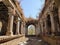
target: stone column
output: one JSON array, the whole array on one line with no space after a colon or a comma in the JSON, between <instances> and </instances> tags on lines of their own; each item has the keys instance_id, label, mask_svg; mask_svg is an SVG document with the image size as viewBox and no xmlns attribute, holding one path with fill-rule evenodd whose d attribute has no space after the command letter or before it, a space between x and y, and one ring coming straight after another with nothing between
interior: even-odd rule
<instances>
[{"instance_id":1,"label":"stone column","mask_svg":"<svg viewBox=\"0 0 60 45\"><path fill-rule=\"evenodd\" d=\"M41 21L41 28L42 30L41 31L43 36L43 23Z\"/></svg>"},{"instance_id":2,"label":"stone column","mask_svg":"<svg viewBox=\"0 0 60 45\"><path fill-rule=\"evenodd\" d=\"M40 29L40 36L42 33L41 22L39 22L40 24L39 23Z\"/></svg>"},{"instance_id":3,"label":"stone column","mask_svg":"<svg viewBox=\"0 0 60 45\"><path fill-rule=\"evenodd\" d=\"M13 24L14 16L13 15L9 15L8 25L8 29L6 35L13 35Z\"/></svg>"},{"instance_id":4,"label":"stone column","mask_svg":"<svg viewBox=\"0 0 60 45\"><path fill-rule=\"evenodd\" d=\"M14 10L12 7L8 7L8 12L9 16L8 21L8 25L6 35L13 35L13 25L14 15L16 14L12 13L15 11L15 7Z\"/></svg>"},{"instance_id":5,"label":"stone column","mask_svg":"<svg viewBox=\"0 0 60 45\"><path fill-rule=\"evenodd\" d=\"M21 24L21 34L25 35L25 23L23 21Z\"/></svg>"},{"instance_id":6,"label":"stone column","mask_svg":"<svg viewBox=\"0 0 60 45\"><path fill-rule=\"evenodd\" d=\"M38 23L38 30L40 36L40 23Z\"/></svg>"},{"instance_id":7,"label":"stone column","mask_svg":"<svg viewBox=\"0 0 60 45\"><path fill-rule=\"evenodd\" d=\"M28 28L26 24L25 27L25 35L28 35Z\"/></svg>"},{"instance_id":8,"label":"stone column","mask_svg":"<svg viewBox=\"0 0 60 45\"><path fill-rule=\"evenodd\" d=\"M42 21L43 29L43 34L45 37L45 19L43 17L43 23Z\"/></svg>"},{"instance_id":9,"label":"stone column","mask_svg":"<svg viewBox=\"0 0 60 45\"><path fill-rule=\"evenodd\" d=\"M60 29L60 4L59 6L58 9L59 7L58 11L59 23L59 31Z\"/></svg>"},{"instance_id":10,"label":"stone column","mask_svg":"<svg viewBox=\"0 0 60 45\"><path fill-rule=\"evenodd\" d=\"M51 26L52 30L50 31L52 31L52 35L54 35L55 30L55 26L54 21L53 14L50 14L51 22Z\"/></svg>"},{"instance_id":11,"label":"stone column","mask_svg":"<svg viewBox=\"0 0 60 45\"><path fill-rule=\"evenodd\" d=\"M40 24L36 24L35 29L35 34L38 35L40 34L39 25Z\"/></svg>"},{"instance_id":12,"label":"stone column","mask_svg":"<svg viewBox=\"0 0 60 45\"><path fill-rule=\"evenodd\" d=\"M60 33L60 4L58 7L58 14L59 20L58 29Z\"/></svg>"},{"instance_id":13,"label":"stone column","mask_svg":"<svg viewBox=\"0 0 60 45\"><path fill-rule=\"evenodd\" d=\"M25 33L24 32L23 27L23 22L21 22L21 34Z\"/></svg>"},{"instance_id":14,"label":"stone column","mask_svg":"<svg viewBox=\"0 0 60 45\"><path fill-rule=\"evenodd\" d=\"M23 26L24 30L24 36L25 34L25 30L26 32L25 26L26 26L24 22L24 28Z\"/></svg>"},{"instance_id":15,"label":"stone column","mask_svg":"<svg viewBox=\"0 0 60 45\"><path fill-rule=\"evenodd\" d=\"M45 34L46 36L48 31L47 30L47 24L46 19L44 20L45 24Z\"/></svg>"},{"instance_id":16,"label":"stone column","mask_svg":"<svg viewBox=\"0 0 60 45\"><path fill-rule=\"evenodd\" d=\"M20 23L20 19L21 18L17 17L17 21L16 30L16 34L20 34L19 31Z\"/></svg>"},{"instance_id":17,"label":"stone column","mask_svg":"<svg viewBox=\"0 0 60 45\"><path fill-rule=\"evenodd\" d=\"M58 12L59 22L60 24L60 5L58 8Z\"/></svg>"},{"instance_id":18,"label":"stone column","mask_svg":"<svg viewBox=\"0 0 60 45\"><path fill-rule=\"evenodd\" d=\"M21 21L20 19L20 25L19 32L21 35Z\"/></svg>"},{"instance_id":19,"label":"stone column","mask_svg":"<svg viewBox=\"0 0 60 45\"><path fill-rule=\"evenodd\" d=\"M38 34L38 25L36 24L35 29L35 33L37 37Z\"/></svg>"}]
</instances>

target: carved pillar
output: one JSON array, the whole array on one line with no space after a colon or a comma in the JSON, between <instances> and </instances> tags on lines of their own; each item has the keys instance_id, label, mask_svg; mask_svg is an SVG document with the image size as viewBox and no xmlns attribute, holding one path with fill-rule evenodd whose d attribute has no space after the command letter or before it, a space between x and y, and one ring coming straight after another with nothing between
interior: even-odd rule
<instances>
[{"instance_id":1,"label":"carved pillar","mask_svg":"<svg viewBox=\"0 0 60 45\"><path fill-rule=\"evenodd\" d=\"M26 24L24 22L24 34L25 36L26 27L25 29Z\"/></svg>"},{"instance_id":2,"label":"carved pillar","mask_svg":"<svg viewBox=\"0 0 60 45\"><path fill-rule=\"evenodd\" d=\"M45 21L43 17L42 27L43 25L43 35L45 35L45 22L43 21Z\"/></svg>"},{"instance_id":3,"label":"carved pillar","mask_svg":"<svg viewBox=\"0 0 60 45\"><path fill-rule=\"evenodd\" d=\"M47 24L46 19L44 20L45 26L45 34L46 36L48 31L47 30Z\"/></svg>"},{"instance_id":4,"label":"carved pillar","mask_svg":"<svg viewBox=\"0 0 60 45\"><path fill-rule=\"evenodd\" d=\"M52 35L54 35L55 30L55 26L54 21L53 14L50 14L51 22L51 26L52 30L50 31L52 31Z\"/></svg>"},{"instance_id":5,"label":"carved pillar","mask_svg":"<svg viewBox=\"0 0 60 45\"><path fill-rule=\"evenodd\" d=\"M20 34L19 31L20 23L20 19L21 18L17 17L17 21L16 30L16 34Z\"/></svg>"},{"instance_id":6,"label":"carved pillar","mask_svg":"<svg viewBox=\"0 0 60 45\"><path fill-rule=\"evenodd\" d=\"M41 30L43 36L43 22L41 20Z\"/></svg>"},{"instance_id":7,"label":"carved pillar","mask_svg":"<svg viewBox=\"0 0 60 45\"><path fill-rule=\"evenodd\" d=\"M21 21L20 19L20 25L19 32L21 35Z\"/></svg>"},{"instance_id":8,"label":"carved pillar","mask_svg":"<svg viewBox=\"0 0 60 45\"><path fill-rule=\"evenodd\" d=\"M22 33L22 21L21 23L21 35Z\"/></svg>"},{"instance_id":9,"label":"carved pillar","mask_svg":"<svg viewBox=\"0 0 60 45\"><path fill-rule=\"evenodd\" d=\"M9 13L8 25L6 35L13 35L13 25L14 15L16 15L12 12L15 10L11 7L8 7L8 15Z\"/></svg>"},{"instance_id":10,"label":"carved pillar","mask_svg":"<svg viewBox=\"0 0 60 45\"><path fill-rule=\"evenodd\" d=\"M39 22L40 30L40 36L42 33L41 22Z\"/></svg>"},{"instance_id":11,"label":"carved pillar","mask_svg":"<svg viewBox=\"0 0 60 45\"><path fill-rule=\"evenodd\" d=\"M58 11L59 22L58 26L59 24L59 29L58 27L60 33L60 6L59 4Z\"/></svg>"},{"instance_id":12,"label":"carved pillar","mask_svg":"<svg viewBox=\"0 0 60 45\"><path fill-rule=\"evenodd\" d=\"M22 21L21 23L21 34L24 34L24 30L23 26L24 26Z\"/></svg>"},{"instance_id":13,"label":"carved pillar","mask_svg":"<svg viewBox=\"0 0 60 45\"><path fill-rule=\"evenodd\" d=\"M60 7L59 5L58 10L59 22L60 24Z\"/></svg>"},{"instance_id":14,"label":"carved pillar","mask_svg":"<svg viewBox=\"0 0 60 45\"><path fill-rule=\"evenodd\" d=\"M40 23L38 23L38 30L40 36Z\"/></svg>"},{"instance_id":15,"label":"carved pillar","mask_svg":"<svg viewBox=\"0 0 60 45\"><path fill-rule=\"evenodd\" d=\"M38 25L36 23L35 32L37 36L38 34Z\"/></svg>"},{"instance_id":16,"label":"carved pillar","mask_svg":"<svg viewBox=\"0 0 60 45\"><path fill-rule=\"evenodd\" d=\"M38 35L40 34L39 26L40 25L36 24L35 29L35 34Z\"/></svg>"},{"instance_id":17,"label":"carved pillar","mask_svg":"<svg viewBox=\"0 0 60 45\"><path fill-rule=\"evenodd\" d=\"M25 35L28 35L28 28L26 24L25 27Z\"/></svg>"},{"instance_id":18,"label":"carved pillar","mask_svg":"<svg viewBox=\"0 0 60 45\"><path fill-rule=\"evenodd\" d=\"M23 33L25 36L25 22L22 23L23 27L22 26L23 29Z\"/></svg>"},{"instance_id":19,"label":"carved pillar","mask_svg":"<svg viewBox=\"0 0 60 45\"><path fill-rule=\"evenodd\" d=\"M13 24L14 16L13 15L9 15L8 27L7 34L8 35L13 35Z\"/></svg>"}]
</instances>

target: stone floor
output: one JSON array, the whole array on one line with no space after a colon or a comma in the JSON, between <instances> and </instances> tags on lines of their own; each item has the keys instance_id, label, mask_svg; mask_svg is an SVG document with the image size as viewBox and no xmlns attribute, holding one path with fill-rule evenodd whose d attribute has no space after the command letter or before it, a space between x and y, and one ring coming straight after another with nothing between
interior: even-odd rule
<instances>
[{"instance_id":1,"label":"stone floor","mask_svg":"<svg viewBox=\"0 0 60 45\"><path fill-rule=\"evenodd\" d=\"M27 37L30 39L25 42L20 42L20 44L18 45L49 45L49 44L45 42L38 38L34 37Z\"/></svg>"},{"instance_id":2,"label":"stone floor","mask_svg":"<svg viewBox=\"0 0 60 45\"><path fill-rule=\"evenodd\" d=\"M29 39L24 37L26 36L20 36L22 37L18 38L5 42L0 44L1 45L18 45L18 43L23 42L24 42ZM2 39L5 37L6 38L6 36L2 36L4 37ZM9 37L8 35L7 38ZM14 35L13 37L15 37ZM11 36L10 35L10 37L11 37ZM0 36L0 38L1 38L1 37Z\"/></svg>"}]
</instances>

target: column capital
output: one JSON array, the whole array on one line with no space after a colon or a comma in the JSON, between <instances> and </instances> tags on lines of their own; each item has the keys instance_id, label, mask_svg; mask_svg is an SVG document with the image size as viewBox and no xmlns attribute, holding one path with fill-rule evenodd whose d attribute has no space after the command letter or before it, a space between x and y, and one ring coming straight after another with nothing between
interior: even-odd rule
<instances>
[{"instance_id":1,"label":"column capital","mask_svg":"<svg viewBox=\"0 0 60 45\"><path fill-rule=\"evenodd\" d=\"M0 0L0 2L2 1L4 0Z\"/></svg>"},{"instance_id":2,"label":"column capital","mask_svg":"<svg viewBox=\"0 0 60 45\"><path fill-rule=\"evenodd\" d=\"M15 8L13 8L9 6L8 9L8 14L10 15L14 15L15 17L16 11L15 13Z\"/></svg>"},{"instance_id":3,"label":"column capital","mask_svg":"<svg viewBox=\"0 0 60 45\"><path fill-rule=\"evenodd\" d=\"M20 21L21 20L18 16L18 20Z\"/></svg>"},{"instance_id":4,"label":"column capital","mask_svg":"<svg viewBox=\"0 0 60 45\"><path fill-rule=\"evenodd\" d=\"M16 17L16 23L21 21L22 20L18 17Z\"/></svg>"}]
</instances>

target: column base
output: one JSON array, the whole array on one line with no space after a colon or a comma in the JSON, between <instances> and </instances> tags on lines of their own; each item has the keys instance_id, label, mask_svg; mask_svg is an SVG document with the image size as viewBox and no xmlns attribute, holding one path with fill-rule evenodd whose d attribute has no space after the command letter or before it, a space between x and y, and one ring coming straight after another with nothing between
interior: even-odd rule
<instances>
[{"instance_id":1,"label":"column base","mask_svg":"<svg viewBox=\"0 0 60 45\"><path fill-rule=\"evenodd\" d=\"M21 34L17 32L16 35L20 35Z\"/></svg>"},{"instance_id":2,"label":"column base","mask_svg":"<svg viewBox=\"0 0 60 45\"><path fill-rule=\"evenodd\" d=\"M6 35L9 36L13 36L13 32L7 32Z\"/></svg>"},{"instance_id":3,"label":"column base","mask_svg":"<svg viewBox=\"0 0 60 45\"><path fill-rule=\"evenodd\" d=\"M53 33L50 35L55 36L55 34Z\"/></svg>"}]
</instances>

